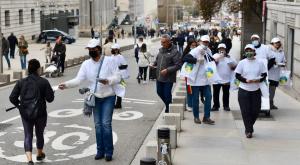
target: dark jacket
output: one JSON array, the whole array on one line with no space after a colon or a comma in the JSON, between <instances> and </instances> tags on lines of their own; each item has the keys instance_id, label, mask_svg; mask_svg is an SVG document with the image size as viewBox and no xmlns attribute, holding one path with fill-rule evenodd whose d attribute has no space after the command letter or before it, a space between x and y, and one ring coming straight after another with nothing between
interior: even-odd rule
<instances>
[{"instance_id":1,"label":"dark jacket","mask_svg":"<svg viewBox=\"0 0 300 165\"><path fill-rule=\"evenodd\" d=\"M49 82L45 79L35 74L28 75L35 79L40 91L40 95L41 103L40 108L38 112L38 117L43 117L47 116L47 110L46 112L47 107L46 105L46 101L50 103L51 102L54 100L54 92ZM19 98L21 93L21 89L24 88L23 83L22 83L24 79L18 80L9 98L11 103L17 107L19 107L20 102Z\"/></svg>"},{"instance_id":2,"label":"dark jacket","mask_svg":"<svg viewBox=\"0 0 300 165\"><path fill-rule=\"evenodd\" d=\"M180 54L175 45L172 45L169 49L161 48L160 47L159 52L153 65L157 67L157 80L163 82L176 82L176 73L181 67L181 58ZM166 76L161 76L159 72L165 69L169 70Z\"/></svg>"},{"instance_id":3,"label":"dark jacket","mask_svg":"<svg viewBox=\"0 0 300 165\"><path fill-rule=\"evenodd\" d=\"M7 55L9 52L9 47L10 49L9 44L9 43L3 36L2 41L2 55Z\"/></svg>"},{"instance_id":4,"label":"dark jacket","mask_svg":"<svg viewBox=\"0 0 300 165\"><path fill-rule=\"evenodd\" d=\"M15 49L16 46L18 46L18 41L16 37L17 36L11 35L8 37L8 39L10 46L11 49Z\"/></svg>"},{"instance_id":5,"label":"dark jacket","mask_svg":"<svg viewBox=\"0 0 300 165\"><path fill-rule=\"evenodd\" d=\"M53 50L53 51L56 55L65 56L66 54L65 55L66 49L66 45L62 43L60 44L55 44L55 46Z\"/></svg>"}]
</instances>

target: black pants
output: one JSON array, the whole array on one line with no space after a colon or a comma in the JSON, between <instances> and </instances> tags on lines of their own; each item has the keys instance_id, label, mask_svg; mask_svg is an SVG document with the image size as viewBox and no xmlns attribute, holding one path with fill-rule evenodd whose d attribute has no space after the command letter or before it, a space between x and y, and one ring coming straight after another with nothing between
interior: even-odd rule
<instances>
[{"instance_id":1,"label":"black pants","mask_svg":"<svg viewBox=\"0 0 300 165\"><path fill-rule=\"evenodd\" d=\"M139 67L139 74L141 80L142 78L145 82L147 79L147 73L148 67Z\"/></svg>"},{"instance_id":2,"label":"black pants","mask_svg":"<svg viewBox=\"0 0 300 165\"><path fill-rule=\"evenodd\" d=\"M64 73L65 67L65 59L66 55L62 55L60 58L60 61L59 68L61 68L61 72Z\"/></svg>"},{"instance_id":3,"label":"black pants","mask_svg":"<svg viewBox=\"0 0 300 165\"><path fill-rule=\"evenodd\" d=\"M24 146L25 152L32 152L32 147L33 133L33 129L35 126L36 141L36 145L37 149L43 149L44 145L44 132L46 125L47 121L47 117L43 117L32 121L26 120L22 118L22 122L23 124L25 137L24 142Z\"/></svg>"},{"instance_id":4,"label":"black pants","mask_svg":"<svg viewBox=\"0 0 300 165\"><path fill-rule=\"evenodd\" d=\"M116 102L115 107L117 108L121 108L122 106L122 97L116 96Z\"/></svg>"},{"instance_id":5,"label":"black pants","mask_svg":"<svg viewBox=\"0 0 300 165\"><path fill-rule=\"evenodd\" d=\"M214 103L213 107L216 108L220 108L220 106L219 97L221 88L222 88L223 94L223 106L224 108L228 108L229 106L229 98L230 92L229 94L230 86L231 85L223 84L217 84L213 85L213 99Z\"/></svg>"},{"instance_id":6,"label":"black pants","mask_svg":"<svg viewBox=\"0 0 300 165\"><path fill-rule=\"evenodd\" d=\"M241 111L242 116L245 128L245 132L248 133L253 133L254 129L253 130L253 125L254 125L258 117L259 113L261 109L261 92L260 90L254 91L247 91L243 89L240 88L238 92L238 100Z\"/></svg>"},{"instance_id":7,"label":"black pants","mask_svg":"<svg viewBox=\"0 0 300 165\"><path fill-rule=\"evenodd\" d=\"M10 58L14 58L15 54L15 48L10 48Z\"/></svg>"}]
</instances>

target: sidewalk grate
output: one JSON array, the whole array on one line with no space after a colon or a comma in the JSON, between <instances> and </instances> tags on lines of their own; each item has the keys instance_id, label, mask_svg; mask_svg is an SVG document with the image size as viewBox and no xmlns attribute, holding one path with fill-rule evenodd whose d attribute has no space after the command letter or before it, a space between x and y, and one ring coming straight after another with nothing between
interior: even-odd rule
<instances>
[{"instance_id":1,"label":"sidewalk grate","mask_svg":"<svg viewBox=\"0 0 300 165\"><path fill-rule=\"evenodd\" d=\"M260 117L256 120L261 121L275 121L275 120L272 114L268 117L266 117L264 113L260 113L259 116ZM230 112L232 113L234 119L237 120L242 120L242 116L240 111L238 110L234 110Z\"/></svg>"},{"instance_id":2,"label":"sidewalk grate","mask_svg":"<svg viewBox=\"0 0 300 165\"><path fill-rule=\"evenodd\" d=\"M13 124L0 124L0 131L3 131L12 125Z\"/></svg>"}]
</instances>

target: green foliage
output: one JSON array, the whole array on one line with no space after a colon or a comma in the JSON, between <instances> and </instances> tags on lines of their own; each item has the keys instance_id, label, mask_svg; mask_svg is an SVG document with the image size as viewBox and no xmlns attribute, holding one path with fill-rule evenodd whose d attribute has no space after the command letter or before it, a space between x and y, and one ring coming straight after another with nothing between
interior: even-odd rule
<instances>
[{"instance_id":1,"label":"green foliage","mask_svg":"<svg viewBox=\"0 0 300 165\"><path fill-rule=\"evenodd\" d=\"M222 5L225 0L195 0L196 4L196 7L199 11L201 15L205 21L211 21L211 19L215 14L219 12Z\"/></svg>"}]
</instances>

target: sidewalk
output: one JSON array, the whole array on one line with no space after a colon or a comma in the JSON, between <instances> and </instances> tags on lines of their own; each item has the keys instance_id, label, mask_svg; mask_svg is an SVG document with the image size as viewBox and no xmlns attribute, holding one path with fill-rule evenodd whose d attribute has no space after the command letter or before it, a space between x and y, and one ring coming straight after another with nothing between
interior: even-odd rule
<instances>
[{"instance_id":1,"label":"sidewalk","mask_svg":"<svg viewBox=\"0 0 300 165\"><path fill-rule=\"evenodd\" d=\"M254 164L259 165L266 165L299 164L300 146L300 111L298 107L300 107L300 102L289 96L280 90L276 90L275 103L279 108L279 110L272 110L270 118L265 118L263 113L254 126L255 131L253 139L246 139L244 132L244 127L237 98L237 91L231 91L230 104L232 111L227 112L222 109L218 112L211 112L211 118L216 121L216 125L194 124L192 112L185 111L185 118L181 123L182 130L177 136L177 141L178 147L172 151L172 155L173 165L250 165ZM156 131L157 126L163 121L162 114L153 127L145 141L136 156L131 165L139 165L139 160L145 156L145 150L147 142L155 139ZM233 47L231 55L239 60L240 48L239 40L236 37L233 42ZM201 105L199 110L203 109L203 105ZM203 112L199 115L203 118Z\"/></svg>"},{"instance_id":2,"label":"sidewalk","mask_svg":"<svg viewBox=\"0 0 300 165\"><path fill-rule=\"evenodd\" d=\"M85 48L85 47L90 39L91 38L78 38L75 43L71 44L66 44L66 60L76 58L84 55L88 55L88 51ZM45 46L45 44L35 43L29 45L29 54L27 57L27 61L34 58L39 60L41 64L41 66L45 66L46 60L44 54L44 50L39 50ZM14 81L13 76L12 76L14 71L21 71L20 58L16 48L16 52L15 59L10 59L11 65L11 70L8 70L7 64L5 59L3 57L3 62L4 74L10 74L11 76L11 81ZM126 46L133 45L134 43L134 39L132 38L127 38L123 39L117 39L117 43L119 43L121 47ZM55 43L51 43L51 46L54 48ZM146 41L150 42L151 39L147 39ZM25 75L25 71L23 71L23 75ZM104 40L103 38L103 42L104 44Z\"/></svg>"}]
</instances>

